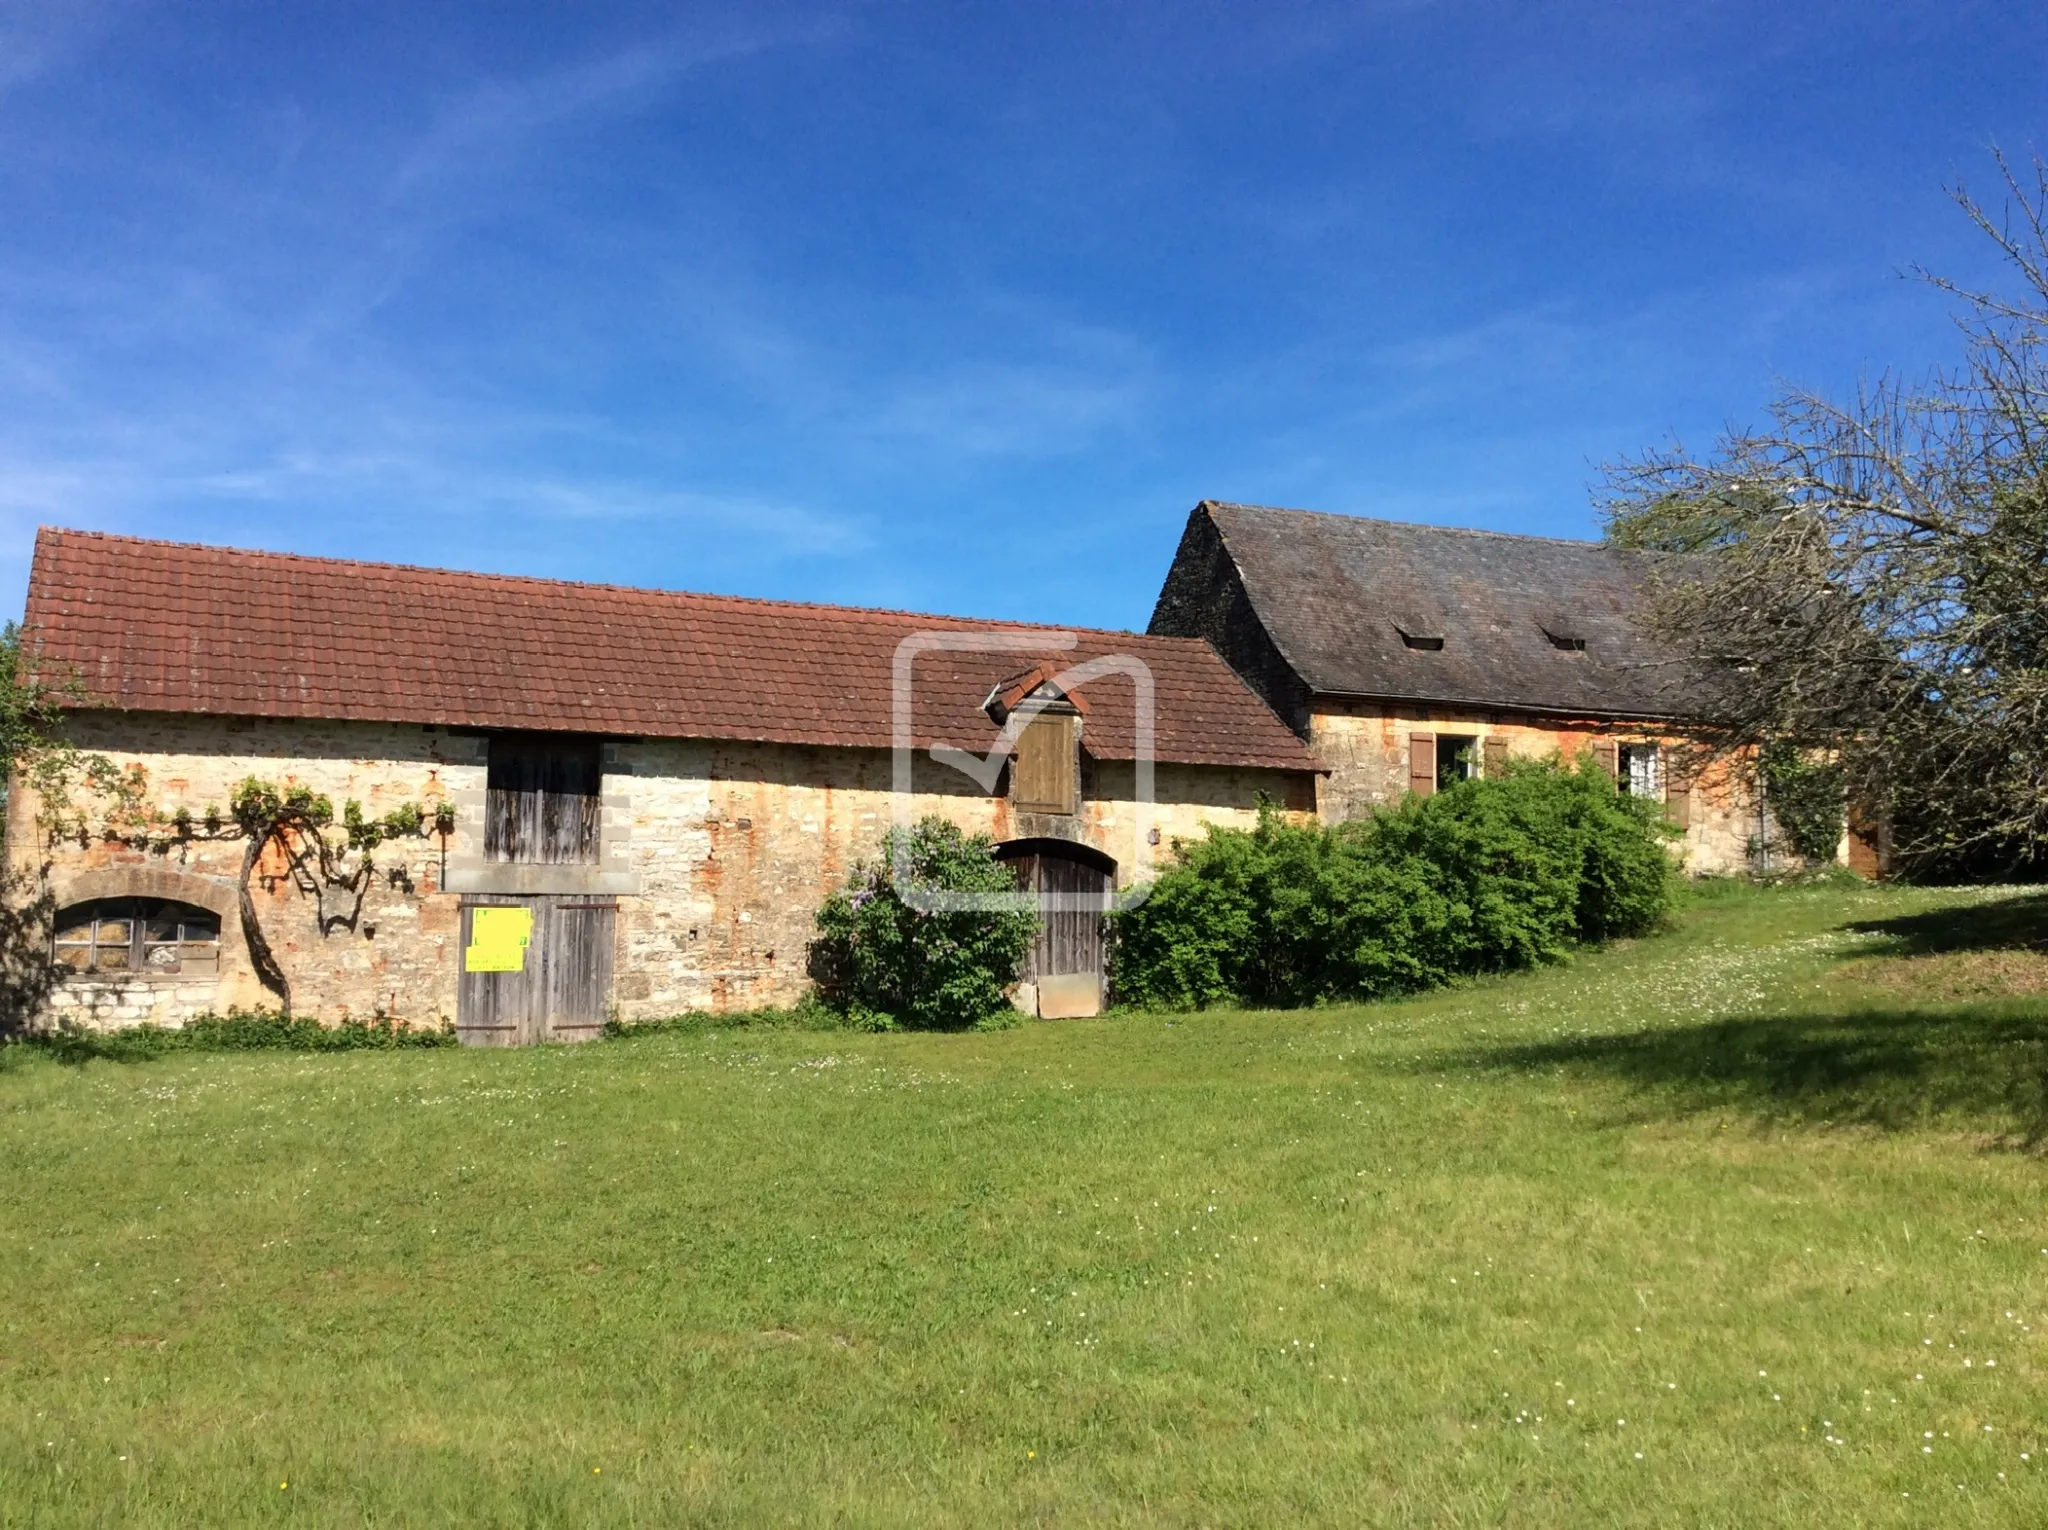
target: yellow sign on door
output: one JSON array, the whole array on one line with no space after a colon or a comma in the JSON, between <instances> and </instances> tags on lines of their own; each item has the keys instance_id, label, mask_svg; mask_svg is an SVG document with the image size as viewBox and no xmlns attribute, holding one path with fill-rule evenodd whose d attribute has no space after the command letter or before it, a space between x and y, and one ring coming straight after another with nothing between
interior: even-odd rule
<instances>
[{"instance_id":1,"label":"yellow sign on door","mask_svg":"<svg viewBox=\"0 0 2048 1530\"><path fill-rule=\"evenodd\" d=\"M471 912L471 941L464 954L464 970L468 972L518 972L523 970L525 953L532 940L533 911L525 907L474 907Z\"/></svg>"}]
</instances>

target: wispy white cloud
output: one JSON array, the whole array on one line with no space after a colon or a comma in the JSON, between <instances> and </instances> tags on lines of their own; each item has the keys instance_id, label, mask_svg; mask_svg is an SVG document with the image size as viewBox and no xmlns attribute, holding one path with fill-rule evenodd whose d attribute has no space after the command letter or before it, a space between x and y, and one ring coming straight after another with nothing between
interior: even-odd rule
<instances>
[{"instance_id":1,"label":"wispy white cloud","mask_svg":"<svg viewBox=\"0 0 2048 1530\"><path fill-rule=\"evenodd\" d=\"M1153 424L1164 397L1155 348L1137 333L1078 319L1064 301L985 285L934 308L895 297L864 302L829 290L796 294L769 286L748 273L694 267L672 279L673 322L702 366L729 379L761 412L818 441L820 448L868 463L903 459L907 451L935 469L991 461L1062 457L1141 435Z\"/></svg>"},{"instance_id":2,"label":"wispy white cloud","mask_svg":"<svg viewBox=\"0 0 2048 1530\"><path fill-rule=\"evenodd\" d=\"M1140 376L1043 365L982 362L951 368L935 376L909 378L889 387L847 420L853 431L887 444L913 443L921 453L942 459L1055 456L1096 447L1105 437L1134 431L1142 423L1150 390Z\"/></svg>"},{"instance_id":3,"label":"wispy white cloud","mask_svg":"<svg viewBox=\"0 0 2048 1530\"><path fill-rule=\"evenodd\" d=\"M392 192L402 194L448 177L506 168L538 137L607 116L649 107L695 70L784 48L818 45L844 37L848 29L844 16L830 12L784 20L758 14L743 22L696 22L661 37L534 75L485 81L444 101L428 129L402 158L393 179Z\"/></svg>"}]
</instances>

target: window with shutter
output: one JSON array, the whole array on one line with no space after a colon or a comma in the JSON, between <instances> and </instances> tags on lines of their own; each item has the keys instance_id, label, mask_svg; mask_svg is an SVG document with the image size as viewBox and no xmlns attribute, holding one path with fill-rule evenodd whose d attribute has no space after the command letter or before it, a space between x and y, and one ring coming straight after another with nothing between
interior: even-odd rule
<instances>
[{"instance_id":1,"label":"window with shutter","mask_svg":"<svg viewBox=\"0 0 2048 1530\"><path fill-rule=\"evenodd\" d=\"M1437 765L1436 784L1439 791L1447 790L1459 782L1478 775L1478 739L1468 736L1439 735L1435 742Z\"/></svg>"},{"instance_id":2,"label":"window with shutter","mask_svg":"<svg viewBox=\"0 0 2048 1530\"><path fill-rule=\"evenodd\" d=\"M1612 778L1617 776L1619 763L1619 753L1617 744L1611 740L1602 739L1594 741L1591 747L1596 764Z\"/></svg>"},{"instance_id":3,"label":"window with shutter","mask_svg":"<svg viewBox=\"0 0 2048 1530\"><path fill-rule=\"evenodd\" d=\"M1488 738L1483 742L1482 751L1483 775L1488 778L1497 778L1504 774L1509 755L1508 745L1506 739Z\"/></svg>"},{"instance_id":4,"label":"window with shutter","mask_svg":"<svg viewBox=\"0 0 2048 1530\"><path fill-rule=\"evenodd\" d=\"M1437 763L1436 740L1434 733L1418 732L1409 735L1409 791L1422 795L1430 795L1435 792L1437 781Z\"/></svg>"},{"instance_id":5,"label":"window with shutter","mask_svg":"<svg viewBox=\"0 0 2048 1530\"><path fill-rule=\"evenodd\" d=\"M1012 784L1013 804L1019 811L1069 815L1077 810L1077 754L1074 725L1069 714L1043 713L1033 718L1022 730L1015 749Z\"/></svg>"},{"instance_id":6,"label":"window with shutter","mask_svg":"<svg viewBox=\"0 0 2048 1530\"><path fill-rule=\"evenodd\" d=\"M1661 748L1653 743L1622 744L1618 750L1617 783L1622 793L1651 800L1662 800L1665 794Z\"/></svg>"},{"instance_id":7,"label":"window with shutter","mask_svg":"<svg viewBox=\"0 0 2048 1530\"><path fill-rule=\"evenodd\" d=\"M595 863L599 858L600 826L600 745L594 740L502 736L491 739L487 774L485 856L490 861L547 864Z\"/></svg>"},{"instance_id":8,"label":"window with shutter","mask_svg":"<svg viewBox=\"0 0 2048 1530\"><path fill-rule=\"evenodd\" d=\"M219 968L220 922L218 915L194 906L164 900L129 898L98 901L66 908L56 919L53 950L56 963L78 972L135 972L153 975L215 975Z\"/></svg>"}]
</instances>

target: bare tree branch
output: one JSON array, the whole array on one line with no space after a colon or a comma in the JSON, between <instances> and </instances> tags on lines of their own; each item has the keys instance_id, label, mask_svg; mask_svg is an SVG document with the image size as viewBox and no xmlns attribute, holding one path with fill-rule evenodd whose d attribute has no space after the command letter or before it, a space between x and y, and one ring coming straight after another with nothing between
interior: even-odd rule
<instances>
[{"instance_id":1,"label":"bare tree branch","mask_svg":"<svg viewBox=\"0 0 2048 1530\"><path fill-rule=\"evenodd\" d=\"M1963 364L1917 388L1884 378L1843 403L1788 388L1762 428L1727 433L1705 457L1674 449L1610 466L1604 493L1610 537L1621 544L1699 556L1669 561L1657 582L1647 619L1692 664L1703 748L1727 754L1789 743L1833 753L1859 802L1891 811L1907 855L1934 859L1994 844L2025 854L2048 850L2048 573L2048 165L2036 158L2026 179L1997 155L2009 202L1997 219L1960 187L1951 194L2018 276L2011 293L1984 293L1920 271L1930 285L1962 302Z\"/></svg>"}]
</instances>

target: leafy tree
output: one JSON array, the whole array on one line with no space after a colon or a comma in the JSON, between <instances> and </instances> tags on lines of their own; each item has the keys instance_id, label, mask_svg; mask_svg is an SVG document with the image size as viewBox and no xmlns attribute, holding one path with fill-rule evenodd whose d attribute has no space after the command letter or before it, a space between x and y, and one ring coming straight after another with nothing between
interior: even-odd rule
<instances>
[{"instance_id":1,"label":"leafy tree","mask_svg":"<svg viewBox=\"0 0 2048 1530\"><path fill-rule=\"evenodd\" d=\"M17 623L9 622L0 631L0 748L9 777L36 751L49 746L56 737L59 693L41 680L24 656L21 631Z\"/></svg>"},{"instance_id":2,"label":"leafy tree","mask_svg":"<svg viewBox=\"0 0 2048 1530\"><path fill-rule=\"evenodd\" d=\"M2048 610L2041 598L2048 553L2048 165L2036 158L2025 177L2000 156L2009 210L1996 218L1960 187L1954 199L1996 246L2013 278L2008 292L1979 291L1919 273L1961 304L1962 364L1915 387L1886 379L1843 404L1801 391L1782 396L1764 427L1729 433L1704 457L1673 448L1607 469L1605 495L1609 537L1620 545L1699 555L1660 565L1646 619L1689 665L1703 746L1760 760L1768 747L1791 748L1830 762L1851 800L1892 820L1894 849L1910 866L1991 851L2026 856L2048 844Z\"/></svg>"},{"instance_id":3,"label":"leafy tree","mask_svg":"<svg viewBox=\"0 0 2048 1530\"><path fill-rule=\"evenodd\" d=\"M1019 891L1012 870L993 859L993 841L986 835L969 836L953 824L934 815L908 831L891 830L876 860L860 863L818 911L811 964L824 1000L858 1023L877 1028L949 1029L975 1025L1010 1012L1007 991L1036 935L1039 915ZM928 906L931 894L968 895L963 906ZM1016 899L1010 907L978 906L987 894ZM906 884L897 881L899 866L909 874Z\"/></svg>"}]
</instances>

